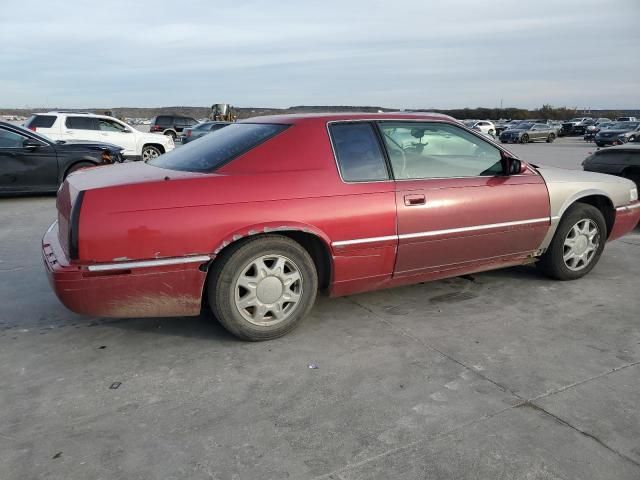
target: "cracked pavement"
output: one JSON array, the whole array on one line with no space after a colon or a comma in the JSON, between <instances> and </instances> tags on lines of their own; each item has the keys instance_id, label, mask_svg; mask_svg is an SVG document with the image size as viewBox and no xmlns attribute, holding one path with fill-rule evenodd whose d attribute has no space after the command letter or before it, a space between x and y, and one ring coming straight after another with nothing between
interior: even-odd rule
<instances>
[{"instance_id":1,"label":"cracked pavement","mask_svg":"<svg viewBox=\"0 0 640 480\"><path fill-rule=\"evenodd\" d=\"M290 335L267 343L242 343L227 334L211 317L118 320L83 317L70 313L58 303L48 285L40 260L39 239L55 215L54 197L0 198L0 387L0 479L302 479L640 479L640 331L638 285L640 231L608 246L598 266L584 280L554 283L527 266L335 299L320 298L309 319ZM561 155L564 163L584 158L589 147L570 139L554 143L519 146L530 156Z\"/></svg>"}]
</instances>

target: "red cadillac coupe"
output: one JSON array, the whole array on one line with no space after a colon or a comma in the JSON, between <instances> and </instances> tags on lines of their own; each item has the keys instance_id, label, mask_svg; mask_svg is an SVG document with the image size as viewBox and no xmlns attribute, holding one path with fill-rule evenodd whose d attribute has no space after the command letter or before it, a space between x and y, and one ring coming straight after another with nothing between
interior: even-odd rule
<instances>
[{"instance_id":1,"label":"red cadillac coupe","mask_svg":"<svg viewBox=\"0 0 640 480\"><path fill-rule=\"evenodd\" d=\"M467 129L450 117L434 114L391 113L304 115L262 117L236 123L150 161L93 168L71 174L58 191L58 217L43 237L42 253L50 281L58 297L69 309L84 314L111 317L131 317L199 315L204 304L230 332L246 340L269 340L289 332L310 312L319 289L336 296L534 262L549 276L560 280L579 279L595 266L606 243L634 229L640 218L640 204L635 183L620 177L528 165L483 135Z\"/></svg>"}]
</instances>

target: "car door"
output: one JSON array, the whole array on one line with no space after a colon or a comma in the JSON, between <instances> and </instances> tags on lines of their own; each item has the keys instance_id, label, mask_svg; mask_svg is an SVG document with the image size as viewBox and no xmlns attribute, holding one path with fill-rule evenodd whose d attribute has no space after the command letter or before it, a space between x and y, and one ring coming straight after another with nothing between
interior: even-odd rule
<instances>
[{"instance_id":1,"label":"car door","mask_svg":"<svg viewBox=\"0 0 640 480\"><path fill-rule=\"evenodd\" d=\"M534 126L535 139L539 140L542 139L546 139L549 133L548 127L542 124L538 124Z\"/></svg>"},{"instance_id":2,"label":"car door","mask_svg":"<svg viewBox=\"0 0 640 480\"><path fill-rule=\"evenodd\" d=\"M399 241L394 276L418 275L533 253L539 246L550 225L548 192L543 179L533 170L513 175L503 175L503 161L501 150L491 143L455 125L441 122L426 122L386 121L379 124L396 183L397 220Z\"/></svg>"},{"instance_id":3,"label":"car door","mask_svg":"<svg viewBox=\"0 0 640 480\"><path fill-rule=\"evenodd\" d=\"M102 141L98 127L98 123L96 118L83 115L76 116L67 116L62 129L62 136L63 140L75 140L98 141Z\"/></svg>"},{"instance_id":4,"label":"car door","mask_svg":"<svg viewBox=\"0 0 640 480\"><path fill-rule=\"evenodd\" d=\"M47 191L57 189L58 166L55 148L51 145L0 125L0 191L9 192Z\"/></svg>"},{"instance_id":5,"label":"car door","mask_svg":"<svg viewBox=\"0 0 640 480\"><path fill-rule=\"evenodd\" d=\"M132 156L136 155L136 137L131 129L126 125L112 119L97 117L97 121L100 141L110 143L122 147L124 150L124 156Z\"/></svg>"}]
</instances>

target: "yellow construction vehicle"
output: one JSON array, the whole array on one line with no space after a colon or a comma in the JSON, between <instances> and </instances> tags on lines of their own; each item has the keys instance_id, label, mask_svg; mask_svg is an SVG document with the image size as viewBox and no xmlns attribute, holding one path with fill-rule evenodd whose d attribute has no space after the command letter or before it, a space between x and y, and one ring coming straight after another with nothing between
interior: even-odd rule
<instances>
[{"instance_id":1,"label":"yellow construction vehicle","mask_svg":"<svg viewBox=\"0 0 640 480\"><path fill-rule=\"evenodd\" d=\"M222 121L235 122L237 119L237 114L235 110L231 105L227 104L214 104L211 108L211 113L209 116L210 119L216 121Z\"/></svg>"}]
</instances>

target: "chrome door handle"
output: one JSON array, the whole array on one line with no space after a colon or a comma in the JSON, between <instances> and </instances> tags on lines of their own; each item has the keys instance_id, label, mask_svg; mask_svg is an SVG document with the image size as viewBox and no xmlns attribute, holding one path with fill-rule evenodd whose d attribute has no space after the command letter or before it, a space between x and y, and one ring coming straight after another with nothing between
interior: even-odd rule
<instances>
[{"instance_id":1,"label":"chrome door handle","mask_svg":"<svg viewBox=\"0 0 640 480\"><path fill-rule=\"evenodd\" d=\"M409 194L404 196L404 200L405 206L411 206L424 205L426 202L426 198L424 194Z\"/></svg>"}]
</instances>

